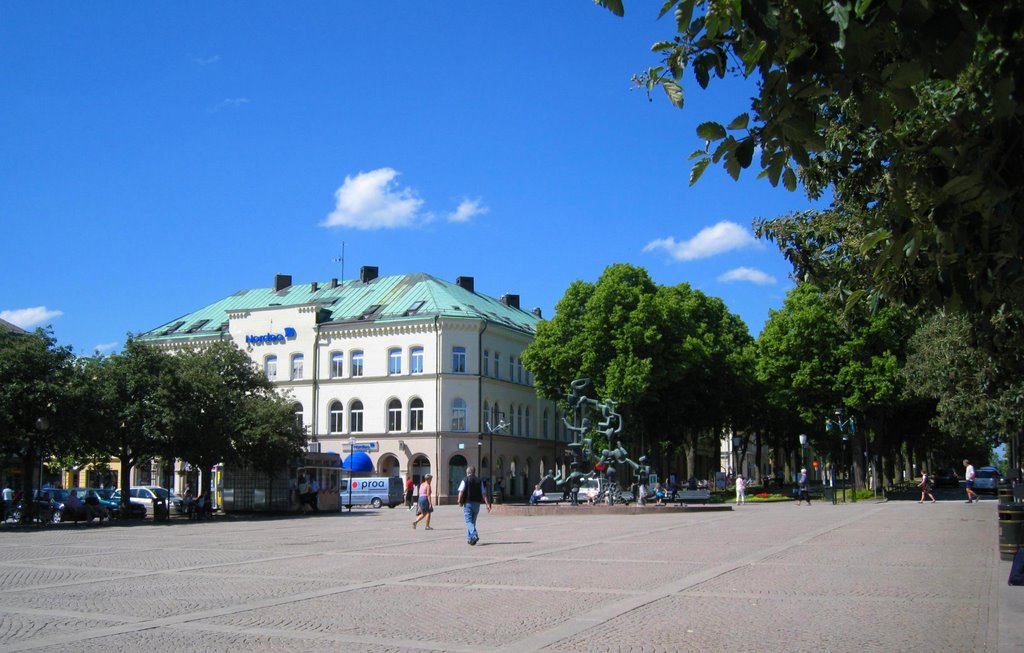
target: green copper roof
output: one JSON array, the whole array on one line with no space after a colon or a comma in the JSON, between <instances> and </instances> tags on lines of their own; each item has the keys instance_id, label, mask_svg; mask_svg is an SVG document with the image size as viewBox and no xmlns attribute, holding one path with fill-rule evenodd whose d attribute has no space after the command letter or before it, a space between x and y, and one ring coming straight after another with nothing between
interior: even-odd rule
<instances>
[{"instance_id":1,"label":"green copper roof","mask_svg":"<svg viewBox=\"0 0 1024 653\"><path fill-rule=\"evenodd\" d=\"M233 311L313 304L319 305L321 324L389 322L438 316L484 320L528 333L533 334L540 318L530 312L509 306L498 300L426 274L411 274L378 277L369 281L351 280L340 282L335 288L318 282L316 291L310 283L291 285L279 291L269 288L242 290L200 309L174 319L138 336L140 340L218 337L227 329L228 312Z\"/></svg>"}]
</instances>

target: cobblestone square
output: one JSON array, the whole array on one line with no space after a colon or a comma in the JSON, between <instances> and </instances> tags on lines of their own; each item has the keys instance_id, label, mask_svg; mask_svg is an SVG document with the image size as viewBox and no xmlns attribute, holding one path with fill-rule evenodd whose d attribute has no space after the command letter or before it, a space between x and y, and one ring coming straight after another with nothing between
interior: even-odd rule
<instances>
[{"instance_id":1,"label":"cobblestone square","mask_svg":"<svg viewBox=\"0 0 1024 653\"><path fill-rule=\"evenodd\" d=\"M1010 563L998 558L995 502L970 505L951 500L934 505L901 502L798 506L791 503L750 505L723 512L671 512L654 508L641 514L595 515L483 513L480 518L481 544L467 547L460 509L452 505L437 508L432 532L410 528L411 515L402 509L270 518L228 517L210 521L0 530L0 651L173 651L188 650L305 651L309 650L470 652L693 651L1024 651L1024 589L1005 586Z\"/></svg>"}]
</instances>

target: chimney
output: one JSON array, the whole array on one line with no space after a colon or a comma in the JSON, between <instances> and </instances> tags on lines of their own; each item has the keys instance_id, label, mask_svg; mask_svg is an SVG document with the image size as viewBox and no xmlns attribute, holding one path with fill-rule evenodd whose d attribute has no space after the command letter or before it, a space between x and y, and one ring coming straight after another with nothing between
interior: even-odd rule
<instances>
[{"instance_id":1,"label":"chimney","mask_svg":"<svg viewBox=\"0 0 1024 653\"><path fill-rule=\"evenodd\" d=\"M362 266L360 269L360 282L367 283L377 278L378 274L378 266Z\"/></svg>"},{"instance_id":2,"label":"chimney","mask_svg":"<svg viewBox=\"0 0 1024 653\"><path fill-rule=\"evenodd\" d=\"M338 287L338 279L336 278L332 278L330 282L329 288L333 289Z\"/></svg>"},{"instance_id":3,"label":"chimney","mask_svg":"<svg viewBox=\"0 0 1024 653\"><path fill-rule=\"evenodd\" d=\"M470 276L460 276L456 278L456 285L459 287L469 291L470 292L475 292L474 287L474 278Z\"/></svg>"},{"instance_id":4,"label":"chimney","mask_svg":"<svg viewBox=\"0 0 1024 653\"><path fill-rule=\"evenodd\" d=\"M274 281L274 291L278 292L287 288L292 284L292 279L291 275L277 274Z\"/></svg>"},{"instance_id":5,"label":"chimney","mask_svg":"<svg viewBox=\"0 0 1024 653\"><path fill-rule=\"evenodd\" d=\"M532 309L531 313L538 318L542 318L542 312L540 307L536 307Z\"/></svg>"},{"instance_id":6,"label":"chimney","mask_svg":"<svg viewBox=\"0 0 1024 653\"><path fill-rule=\"evenodd\" d=\"M319 288L318 286L318 282L315 281L311 283L310 290L311 293L315 293L317 292Z\"/></svg>"},{"instance_id":7,"label":"chimney","mask_svg":"<svg viewBox=\"0 0 1024 653\"><path fill-rule=\"evenodd\" d=\"M500 298L500 302L505 305L512 308L519 309L520 307L520 298L518 294L505 294Z\"/></svg>"}]
</instances>

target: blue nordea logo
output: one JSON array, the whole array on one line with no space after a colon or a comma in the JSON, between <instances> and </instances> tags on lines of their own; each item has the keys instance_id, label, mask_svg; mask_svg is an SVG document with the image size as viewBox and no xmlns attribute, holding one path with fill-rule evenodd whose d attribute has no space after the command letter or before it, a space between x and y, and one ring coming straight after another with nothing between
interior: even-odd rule
<instances>
[{"instance_id":1,"label":"blue nordea logo","mask_svg":"<svg viewBox=\"0 0 1024 653\"><path fill-rule=\"evenodd\" d=\"M286 338L296 338L296 332L294 328L290 327L286 327L283 334L268 333L263 335L247 335L245 339L247 344L260 344L285 342Z\"/></svg>"}]
</instances>

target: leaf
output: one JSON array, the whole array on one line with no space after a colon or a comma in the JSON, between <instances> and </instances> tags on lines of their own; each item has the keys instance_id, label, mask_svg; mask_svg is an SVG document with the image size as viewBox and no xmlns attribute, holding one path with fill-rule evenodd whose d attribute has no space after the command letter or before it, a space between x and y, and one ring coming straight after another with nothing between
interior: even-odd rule
<instances>
[{"instance_id":1,"label":"leaf","mask_svg":"<svg viewBox=\"0 0 1024 653\"><path fill-rule=\"evenodd\" d=\"M726 130L720 123L710 121L699 124L696 130L698 136L703 139L709 141L716 141L726 137Z\"/></svg>"},{"instance_id":2,"label":"leaf","mask_svg":"<svg viewBox=\"0 0 1024 653\"><path fill-rule=\"evenodd\" d=\"M691 23L695 4L694 0L682 0L676 9L675 16L677 24L677 30L681 32L686 30ZM664 5L662 15L667 11L671 4L675 4L675 0L670 0Z\"/></svg>"},{"instance_id":3,"label":"leaf","mask_svg":"<svg viewBox=\"0 0 1024 653\"><path fill-rule=\"evenodd\" d=\"M765 40L761 40L757 45L757 46L747 51L742 58L746 65L745 70L745 74L750 75L757 66L765 52L767 47L767 43Z\"/></svg>"},{"instance_id":4,"label":"leaf","mask_svg":"<svg viewBox=\"0 0 1024 653\"><path fill-rule=\"evenodd\" d=\"M786 189L792 192L797 189L797 180L795 172L791 167L787 166L783 175L783 184Z\"/></svg>"},{"instance_id":5,"label":"leaf","mask_svg":"<svg viewBox=\"0 0 1024 653\"><path fill-rule=\"evenodd\" d=\"M862 18L869 8L873 0L857 0L854 11L856 18Z\"/></svg>"},{"instance_id":6,"label":"leaf","mask_svg":"<svg viewBox=\"0 0 1024 653\"><path fill-rule=\"evenodd\" d=\"M691 170L689 184L691 187L697 182L711 162L711 158L705 157L696 163Z\"/></svg>"},{"instance_id":7,"label":"leaf","mask_svg":"<svg viewBox=\"0 0 1024 653\"><path fill-rule=\"evenodd\" d=\"M748 125L749 121L749 114L745 112L746 113L741 114L732 120L728 125L727 129L732 130L739 130L746 129Z\"/></svg>"},{"instance_id":8,"label":"leaf","mask_svg":"<svg viewBox=\"0 0 1024 653\"><path fill-rule=\"evenodd\" d=\"M741 140L735 151L734 155L742 168L748 168L751 164L755 146L755 141L753 137L749 137Z\"/></svg>"},{"instance_id":9,"label":"leaf","mask_svg":"<svg viewBox=\"0 0 1024 653\"><path fill-rule=\"evenodd\" d=\"M662 80L662 86L671 103L678 108L683 108L684 104L683 93L681 86L675 82L670 80Z\"/></svg>"},{"instance_id":10,"label":"leaf","mask_svg":"<svg viewBox=\"0 0 1024 653\"><path fill-rule=\"evenodd\" d=\"M865 254L869 252L873 249L880 243L890 238L892 234L886 229L878 229L865 238L861 245L861 253Z\"/></svg>"},{"instance_id":11,"label":"leaf","mask_svg":"<svg viewBox=\"0 0 1024 653\"><path fill-rule=\"evenodd\" d=\"M624 16L624 8L622 0L594 0L594 3L607 9L617 16L621 17Z\"/></svg>"}]
</instances>

